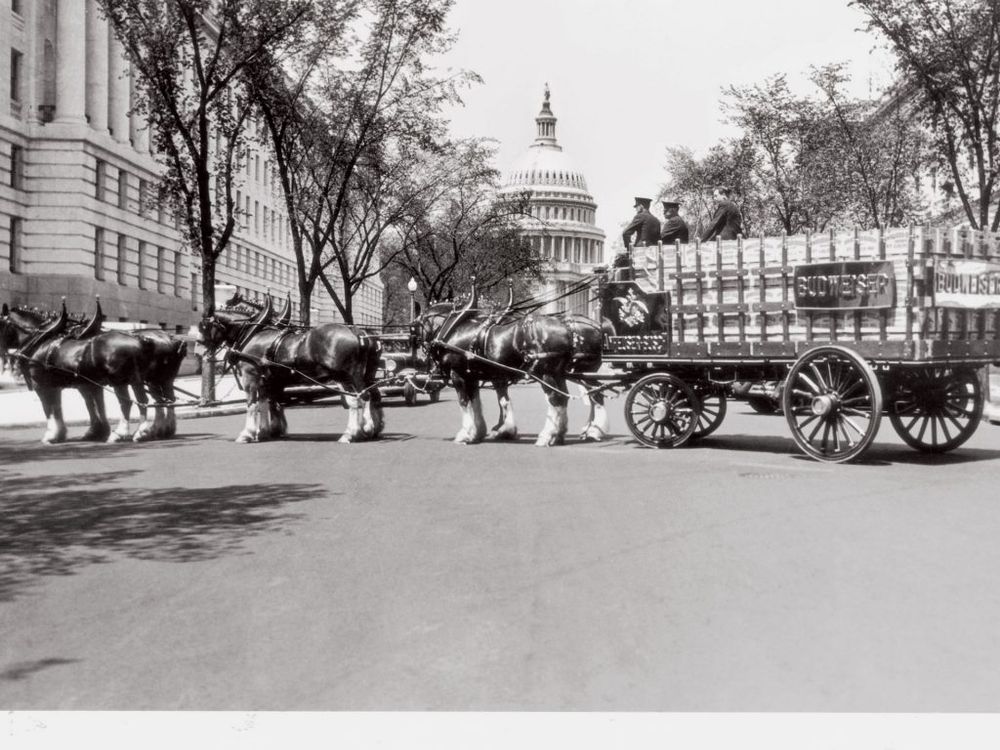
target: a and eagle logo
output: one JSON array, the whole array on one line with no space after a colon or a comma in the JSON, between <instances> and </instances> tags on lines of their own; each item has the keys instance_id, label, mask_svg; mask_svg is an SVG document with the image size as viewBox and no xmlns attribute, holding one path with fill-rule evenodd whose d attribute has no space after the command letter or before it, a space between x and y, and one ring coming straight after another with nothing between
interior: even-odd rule
<instances>
[{"instance_id":1,"label":"a and eagle logo","mask_svg":"<svg viewBox=\"0 0 1000 750\"><path fill-rule=\"evenodd\" d=\"M613 298L618 305L618 312L621 322L631 327L637 327L643 325L649 317L649 310L646 304L637 297L634 289L629 289L625 297L617 297Z\"/></svg>"}]
</instances>

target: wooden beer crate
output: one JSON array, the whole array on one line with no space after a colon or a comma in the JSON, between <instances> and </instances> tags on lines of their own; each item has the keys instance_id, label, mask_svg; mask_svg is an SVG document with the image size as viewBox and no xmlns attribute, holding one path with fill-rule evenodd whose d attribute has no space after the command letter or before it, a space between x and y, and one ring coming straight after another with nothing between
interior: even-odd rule
<instances>
[{"instance_id":1,"label":"wooden beer crate","mask_svg":"<svg viewBox=\"0 0 1000 750\"><path fill-rule=\"evenodd\" d=\"M826 343L843 344L874 360L1000 359L1000 235L969 230L911 227L863 232L835 232L633 249L637 293L665 296L668 309L669 331L643 331L647 341L627 344L627 333L613 337L612 358L616 347L634 357L649 342L660 342L658 351L646 353L658 357L711 358L794 359L800 352ZM818 306L810 307L810 293Z\"/></svg>"}]
</instances>

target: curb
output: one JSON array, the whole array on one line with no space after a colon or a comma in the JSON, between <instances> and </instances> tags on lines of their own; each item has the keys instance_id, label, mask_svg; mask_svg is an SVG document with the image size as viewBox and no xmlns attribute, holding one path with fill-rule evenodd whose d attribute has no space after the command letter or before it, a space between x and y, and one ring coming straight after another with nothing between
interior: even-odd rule
<instances>
[{"instance_id":1,"label":"curb","mask_svg":"<svg viewBox=\"0 0 1000 750\"><path fill-rule=\"evenodd\" d=\"M177 420L191 419L242 414L246 411L245 401L241 399L237 402L228 402L208 407L181 407L174 412ZM29 421L6 423L0 423L0 428L17 428L46 427L47 422L44 418L33 421ZM88 418L65 419L66 427L88 426L90 422Z\"/></svg>"}]
</instances>

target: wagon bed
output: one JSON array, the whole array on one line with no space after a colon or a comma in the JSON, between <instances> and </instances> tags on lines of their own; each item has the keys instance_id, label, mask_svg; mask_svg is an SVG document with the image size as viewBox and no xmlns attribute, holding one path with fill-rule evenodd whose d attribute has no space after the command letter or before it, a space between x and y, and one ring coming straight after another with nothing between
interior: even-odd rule
<instances>
[{"instance_id":1,"label":"wagon bed","mask_svg":"<svg viewBox=\"0 0 1000 750\"><path fill-rule=\"evenodd\" d=\"M884 231L804 235L634 249L632 269L616 269L600 278L601 318L606 331L602 360L636 380L626 399L626 419L637 439L651 446L673 447L714 430L725 414L725 398L762 392L767 383L778 393L795 440L804 451L822 461L844 461L860 456L872 441L884 410L901 436L915 448L938 452L959 446L974 432L983 408L983 389L976 371L1000 358L1000 235L965 230L913 227Z\"/></svg>"}]
</instances>

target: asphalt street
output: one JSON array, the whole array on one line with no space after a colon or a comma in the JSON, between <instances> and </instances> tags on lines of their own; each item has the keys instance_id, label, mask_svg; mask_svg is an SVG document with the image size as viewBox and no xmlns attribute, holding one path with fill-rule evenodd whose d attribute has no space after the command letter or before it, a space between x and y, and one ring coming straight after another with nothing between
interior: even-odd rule
<instances>
[{"instance_id":1,"label":"asphalt street","mask_svg":"<svg viewBox=\"0 0 1000 750\"><path fill-rule=\"evenodd\" d=\"M385 440L362 444L338 444L347 416L339 406L298 408L289 413L290 439L255 445L234 445L242 416L181 420L176 439L149 444L41 446L37 426L0 432L0 706L6 709L813 711L995 711L1000 702L1000 544L1000 428L984 423L969 443L951 455L928 458L905 447L885 421L874 448L856 465L824 465L800 456L781 416L760 416L735 403L719 432L697 445L667 452L641 448L626 434L619 400L610 401L614 435L607 442L541 449L531 444L544 419L541 392L527 385L512 390L522 435L517 442L454 445L460 415L449 390L439 404L389 405ZM571 431L583 422L582 406L572 404Z\"/></svg>"}]
</instances>

